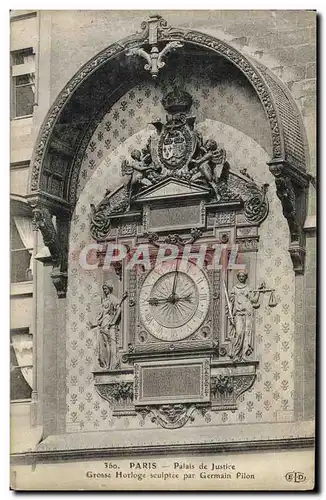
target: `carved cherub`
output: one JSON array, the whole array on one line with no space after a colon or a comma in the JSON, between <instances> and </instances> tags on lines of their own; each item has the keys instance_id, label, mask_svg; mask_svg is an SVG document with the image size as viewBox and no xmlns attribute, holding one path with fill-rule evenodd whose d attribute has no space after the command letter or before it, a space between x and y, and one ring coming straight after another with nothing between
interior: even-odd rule
<instances>
[{"instance_id":1,"label":"carved cherub","mask_svg":"<svg viewBox=\"0 0 326 500\"><path fill-rule=\"evenodd\" d=\"M130 155L133 161L129 162L125 159L122 165L122 175L128 175L129 177L127 184L128 196L128 210L130 207L132 197L137 190L139 186L143 186L148 187L153 185L153 180L152 175L159 172L160 168L154 165L151 160L150 154L146 147L142 152L136 149L132 151Z\"/></svg>"},{"instance_id":2,"label":"carved cherub","mask_svg":"<svg viewBox=\"0 0 326 500\"><path fill-rule=\"evenodd\" d=\"M217 141L209 139L204 143L199 135L199 145L197 153L193 159L189 162L189 169L194 171L191 181L203 180L212 188L218 201L220 197L217 188L218 183L223 171L223 169L226 164L226 153L224 149L218 147Z\"/></svg>"}]
</instances>

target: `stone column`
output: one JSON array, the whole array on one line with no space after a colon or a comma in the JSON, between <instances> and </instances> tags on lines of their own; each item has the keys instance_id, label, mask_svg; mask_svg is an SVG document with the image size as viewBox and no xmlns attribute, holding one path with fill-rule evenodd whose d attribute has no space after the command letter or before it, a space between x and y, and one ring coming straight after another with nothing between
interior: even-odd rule
<instances>
[{"instance_id":1,"label":"stone column","mask_svg":"<svg viewBox=\"0 0 326 500\"><path fill-rule=\"evenodd\" d=\"M52 266L49 262L44 264L43 271L43 284L42 288L39 292L40 302L42 302L43 312L42 324L43 338L43 350L42 354L43 376L43 392L42 396L43 408L43 438L53 434L65 433L65 423L66 369L65 365L66 349L66 330L65 332L66 299L58 298L56 290L51 277Z\"/></svg>"}]
</instances>

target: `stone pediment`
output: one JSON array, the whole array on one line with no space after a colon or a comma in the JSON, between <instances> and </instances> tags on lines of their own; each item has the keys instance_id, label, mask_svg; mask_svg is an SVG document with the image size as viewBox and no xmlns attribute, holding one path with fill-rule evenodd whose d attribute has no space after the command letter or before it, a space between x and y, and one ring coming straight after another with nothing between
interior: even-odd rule
<instances>
[{"instance_id":1,"label":"stone pediment","mask_svg":"<svg viewBox=\"0 0 326 500\"><path fill-rule=\"evenodd\" d=\"M209 193L209 189L198 185L181 180L171 179L171 178L163 181L155 186L148 188L137 196L135 200L137 202L147 202L154 201L162 199L170 199L194 197L206 197Z\"/></svg>"}]
</instances>

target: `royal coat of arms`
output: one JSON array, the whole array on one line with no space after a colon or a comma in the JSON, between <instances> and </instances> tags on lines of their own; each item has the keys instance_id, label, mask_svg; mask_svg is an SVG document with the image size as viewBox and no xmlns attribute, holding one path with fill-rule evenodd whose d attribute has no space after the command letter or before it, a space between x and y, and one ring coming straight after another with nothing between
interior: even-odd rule
<instances>
[{"instance_id":1,"label":"royal coat of arms","mask_svg":"<svg viewBox=\"0 0 326 500\"><path fill-rule=\"evenodd\" d=\"M248 221L252 222L263 219L267 215L268 206L266 199L266 186L261 190L243 168L239 173L231 172L229 164L226 159L226 150L213 139L205 139L200 132L195 129L195 117L189 114L193 99L190 94L182 90L175 89L162 99L162 104L167 112L166 122L157 121L152 123L158 133L152 135L141 149L135 149L130 152L130 159L122 160L121 171L125 183L114 193L108 190L104 198L97 207L92 206L91 235L99 241L107 236L110 226L110 216L116 214L130 212L135 201L143 192L168 180L176 180L198 188L202 186L208 188L211 202L228 202L235 199L240 200L240 190L242 201L245 205L245 212ZM239 190L239 182L243 188Z\"/></svg>"},{"instance_id":2,"label":"royal coat of arms","mask_svg":"<svg viewBox=\"0 0 326 500\"><path fill-rule=\"evenodd\" d=\"M196 118L187 116L192 104L192 97L187 93L183 91L176 91L173 93L169 94L163 99L162 103L165 109L168 113L166 123L158 122L153 123L158 133L157 136L152 137L150 143L150 148L153 161L157 166L162 168L164 173L170 170L174 171L183 169L185 172L188 165L195 152L197 144L197 135L193 128L195 119Z\"/></svg>"}]
</instances>

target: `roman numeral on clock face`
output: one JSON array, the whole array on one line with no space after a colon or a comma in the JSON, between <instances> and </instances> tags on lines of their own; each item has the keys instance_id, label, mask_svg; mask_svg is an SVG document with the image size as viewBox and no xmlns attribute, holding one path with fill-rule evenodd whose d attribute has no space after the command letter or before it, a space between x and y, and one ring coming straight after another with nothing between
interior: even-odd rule
<instances>
[{"instance_id":1,"label":"roman numeral on clock face","mask_svg":"<svg viewBox=\"0 0 326 500\"><path fill-rule=\"evenodd\" d=\"M156 333L161 334L162 334L163 330L163 326L158 324L155 328Z\"/></svg>"},{"instance_id":2,"label":"roman numeral on clock face","mask_svg":"<svg viewBox=\"0 0 326 500\"><path fill-rule=\"evenodd\" d=\"M151 323L153 321L153 317L151 313L147 313L144 318L147 323Z\"/></svg>"},{"instance_id":3,"label":"roman numeral on clock face","mask_svg":"<svg viewBox=\"0 0 326 500\"><path fill-rule=\"evenodd\" d=\"M194 315L195 318L202 319L204 314L202 311L199 310L198 309Z\"/></svg>"}]
</instances>

